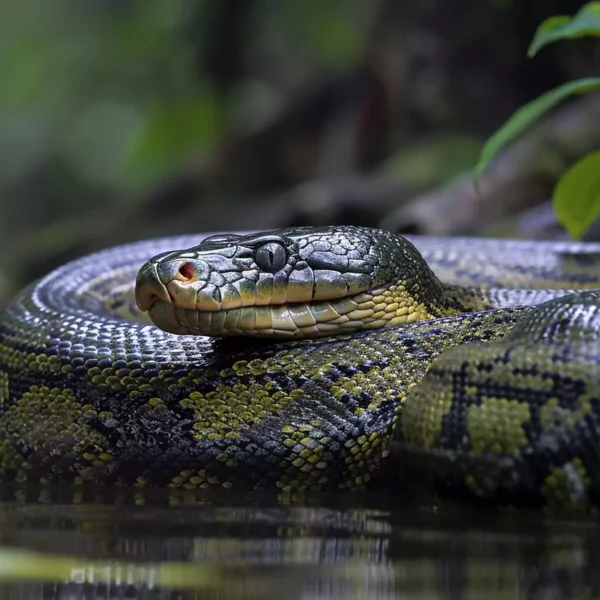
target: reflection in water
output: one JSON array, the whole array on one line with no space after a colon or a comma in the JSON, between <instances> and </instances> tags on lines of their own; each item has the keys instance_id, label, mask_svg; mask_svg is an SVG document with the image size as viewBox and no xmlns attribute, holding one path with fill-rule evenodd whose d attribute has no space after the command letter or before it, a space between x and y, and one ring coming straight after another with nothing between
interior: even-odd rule
<instances>
[{"instance_id":1,"label":"reflection in water","mask_svg":"<svg viewBox=\"0 0 600 600\"><path fill-rule=\"evenodd\" d=\"M595 524L575 523L546 523L532 515L504 516L445 508L437 511L405 506L389 496L345 494L294 497L257 494L229 494L67 488L54 489L0 487L0 600L157 599L253 598L318 599L332 598L415 599L594 598L600 596L600 575L595 567L600 560L600 540Z\"/></svg>"}]
</instances>

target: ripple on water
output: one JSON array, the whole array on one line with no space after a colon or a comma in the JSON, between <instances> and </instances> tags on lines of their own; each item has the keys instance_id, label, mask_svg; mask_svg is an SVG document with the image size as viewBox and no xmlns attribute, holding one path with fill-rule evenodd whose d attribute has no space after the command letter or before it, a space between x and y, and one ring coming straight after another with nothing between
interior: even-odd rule
<instances>
[{"instance_id":1,"label":"ripple on water","mask_svg":"<svg viewBox=\"0 0 600 600\"><path fill-rule=\"evenodd\" d=\"M49 489L0 487L0 599L5 600L62 600L163 599L248 598L323 599L336 598L409 599L484 598L594 598L600 593L600 574L594 566L600 563L600 538L594 523L545 523L530 515L509 517L447 508L435 511L408 505L384 495L338 494L294 497L259 494L207 493L68 488Z\"/></svg>"}]
</instances>

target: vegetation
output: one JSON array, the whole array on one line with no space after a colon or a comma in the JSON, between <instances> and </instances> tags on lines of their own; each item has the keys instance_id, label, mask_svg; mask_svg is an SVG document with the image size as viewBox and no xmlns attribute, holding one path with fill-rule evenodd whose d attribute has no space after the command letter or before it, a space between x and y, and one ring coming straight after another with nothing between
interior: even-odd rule
<instances>
[{"instance_id":1,"label":"vegetation","mask_svg":"<svg viewBox=\"0 0 600 600\"><path fill-rule=\"evenodd\" d=\"M301 224L352 223L385 227L407 233L528 237L564 236L564 229L520 216L546 203L556 180L591 148L600 148L600 133L588 125L600 119L580 106L590 80L568 93L581 96L541 122L515 143L486 171L481 202L475 203L471 172L484 142L513 112L555 85L595 72L600 56L584 52L587 41L544 49L533 62L525 58L533 29L550 14L573 14L581 8L581 0L462 0L460 12L453 1L403 2L396 0L218 0L9 0L3 4L0 33L0 308L18 288L70 259L115 244L162 235L209 230L267 228ZM580 17L555 20L544 35L578 36L585 30L597 32L590 12ZM561 132L554 117L572 105L581 119ZM552 145L536 133L549 122ZM510 181L498 183L495 172L510 173ZM466 188L452 188L462 180Z\"/></svg>"},{"instance_id":2,"label":"vegetation","mask_svg":"<svg viewBox=\"0 0 600 600\"><path fill-rule=\"evenodd\" d=\"M554 187L553 202L557 217L574 238L578 239L600 216L600 152L594 152L584 157L567 169ZM566 83L546 93L519 109L484 145L476 170L476 184L484 170L500 150L556 105L570 96L589 93L600 89L600 77L591 77ZM564 15L554 16L547 19L538 27L528 52L529 57L534 57L541 49L549 44L568 39L574 39L590 36L600 37L600 2L592 2L585 5L572 17Z\"/></svg>"}]
</instances>

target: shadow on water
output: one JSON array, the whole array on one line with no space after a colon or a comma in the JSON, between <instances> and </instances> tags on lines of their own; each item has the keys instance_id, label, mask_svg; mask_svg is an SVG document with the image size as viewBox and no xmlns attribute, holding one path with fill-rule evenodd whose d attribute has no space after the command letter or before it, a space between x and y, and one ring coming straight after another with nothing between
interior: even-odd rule
<instances>
[{"instance_id":1,"label":"shadow on water","mask_svg":"<svg viewBox=\"0 0 600 600\"><path fill-rule=\"evenodd\" d=\"M0 486L0 600L158 599L253 598L317 599L336 598L428 599L521 598L541 599L594 598L600 596L600 539L596 525L582 522L548 523L533 515L501 515L447 508L435 510L406 506L389 495L337 494L299 497L235 493L121 490L91 488L27 489Z\"/></svg>"}]
</instances>

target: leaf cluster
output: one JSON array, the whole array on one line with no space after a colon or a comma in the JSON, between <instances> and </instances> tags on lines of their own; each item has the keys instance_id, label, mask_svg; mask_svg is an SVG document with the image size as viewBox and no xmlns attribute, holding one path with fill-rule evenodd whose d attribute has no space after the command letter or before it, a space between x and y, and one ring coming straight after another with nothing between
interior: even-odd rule
<instances>
[{"instance_id":1,"label":"leaf cluster","mask_svg":"<svg viewBox=\"0 0 600 600\"><path fill-rule=\"evenodd\" d=\"M553 203L557 218L575 239L579 239L588 228L600 215L600 150L584 157L567 169L554 188ZM478 187L482 173L501 150L546 113L562 101L571 96L584 94L600 89L600 77L591 77L568 82L546 93L517 110L499 130L491 136L482 149L475 171L475 182ZM528 50L528 56L533 57L544 47L554 42L591 36L600 37L600 2L596 1L585 5L573 16L563 15L553 16L544 21L538 28Z\"/></svg>"}]
</instances>

